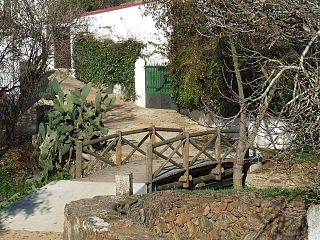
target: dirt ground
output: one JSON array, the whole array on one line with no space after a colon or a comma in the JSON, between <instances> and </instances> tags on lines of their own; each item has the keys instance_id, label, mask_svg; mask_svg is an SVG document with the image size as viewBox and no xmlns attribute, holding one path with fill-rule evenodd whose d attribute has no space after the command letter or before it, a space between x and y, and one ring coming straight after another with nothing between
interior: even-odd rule
<instances>
[{"instance_id":1,"label":"dirt ground","mask_svg":"<svg viewBox=\"0 0 320 240\"><path fill-rule=\"evenodd\" d=\"M0 231L0 239L3 240L62 240L62 233L44 232L39 232L19 231Z\"/></svg>"},{"instance_id":2,"label":"dirt ground","mask_svg":"<svg viewBox=\"0 0 320 240\"><path fill-rule=\"evenodd\" d=\"M294 163L286 161L272 161L268 162L259 169L249 174L248 174L246 182L247 186L259 188L278 187L284 188L293 187L307 187L315 186L320 183L320 177L318 173L319 169L316 163L309 162L301 163Z\"/></svg>"},{"instance_id":3,"label":"dirt ground","mask_svg":"<svg viewBox=\"0 0 320 240\"><path fill-rule=\"evenodd\" d=\"M178 112L174 110L158 109L152 109L142 108L137 106L132 102L121 102L119 99L116 104L112 106L107 112L105 116L105 126L112 131L116 131L120 130L124 131L148 127L155 125L156 127L179 128L183 128L187 131L194 132L208 129L202 126L201 126L187 117L178 113Z\"/></svg>"}]
</instances>

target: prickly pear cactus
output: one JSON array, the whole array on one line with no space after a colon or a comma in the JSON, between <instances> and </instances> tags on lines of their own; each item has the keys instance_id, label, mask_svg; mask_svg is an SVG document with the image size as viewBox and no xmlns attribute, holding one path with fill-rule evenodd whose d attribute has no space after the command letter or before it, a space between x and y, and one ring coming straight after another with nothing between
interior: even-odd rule
<instances>
[{"instance_id":1,"label":"prickly pear cactus","mask_svg":"<svg viewBox=\"0 0 320 240\"><path fill-rule=\"evenodd\" d=\"M40 163L44 170L44 176L46 180L51 172L57 172L62 170L67 171L69 170L73 152L75 141L79 139L94 139L108 134L107 130L103 127L102 116L104 111L106 111L112 100L102 91L97 92L94 106L87 104L86 100L92 87L92 83L86 84L83 88L74 90L65 95L56 79L49 82L49 86L43 97L47 100L52 100L53 106L51 110L48 114L48 121L40 123L39 128L39 132L37 141L40 152Z\"/></svg>"}]
</instances>

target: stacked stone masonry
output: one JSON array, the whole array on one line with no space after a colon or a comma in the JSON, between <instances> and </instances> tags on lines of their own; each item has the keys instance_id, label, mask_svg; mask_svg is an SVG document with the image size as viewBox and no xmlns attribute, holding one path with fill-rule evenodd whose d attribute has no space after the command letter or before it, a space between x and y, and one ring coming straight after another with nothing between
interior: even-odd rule
<instances>
[{"instance_id":1,"label":"stacked stone masonry","mask_svg":"<svg viewBox=\"0 0 320 240\"><path fill-rule=\"evenodd\" d=\"M252 193L220 194L211 195L179 193L175 192L161 192L147 196L129 207L127 207L130 218L142 223L154 232L168 239L194 239L203 240L226 239L254 239L267 240L271 239L282 240L288 240L307 239L307 232L305 203L302 201L291 201L283 197L272 197L265 198L256 194Z\"/></svg>"},{"instance_id":2,"label":"stacked stone masonry","mask_svg":"<svg viewBox=\"0 0 320 240\"><path fill-rule=\"evenodd\" d=\"M264 240L294 240L307 239L306 204L301 200L290 200L284 197L266 197L253 193L223 193L210 194L169 191L167 192L159 192L142 196L120 197L107 196L81 200L68 204L65 209L65 217L64 240L118 240L166 239L195 240L240 239L251 240L255 239Z\"/></svg>"}]
</instances>

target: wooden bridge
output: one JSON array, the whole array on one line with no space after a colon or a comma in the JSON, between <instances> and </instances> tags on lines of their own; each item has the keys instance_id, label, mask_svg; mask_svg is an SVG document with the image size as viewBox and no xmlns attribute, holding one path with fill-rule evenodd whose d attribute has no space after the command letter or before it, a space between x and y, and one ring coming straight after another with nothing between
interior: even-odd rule
<instances>
[{"instance_id":1,"label":"wooden bridge","mask_svg":"<svg viewBox=\"0 0 320 240\"><path fill-rule=\"evenodd\" d=\"M238 132L234 131L220 129L191 133L178 128L161 128L153 126L152 127L115 133L104 137L88 141L77 141L76 146L76 177L80 178L87 172L91 170L97 161L102 161L112 166L117 166L126 165L133 157L138 158L143 162L146 183L149 191L177 188L189 188L200 187L213 182L217 182L232 178L233 170L233 165L236 149ZM90 155L93 158L89 161L83 159L84 154ZM98 143L103 146L99 151L94 150ZM113 162L111 159L113 153L115 157Z\"/></svg>"}]
</instances>

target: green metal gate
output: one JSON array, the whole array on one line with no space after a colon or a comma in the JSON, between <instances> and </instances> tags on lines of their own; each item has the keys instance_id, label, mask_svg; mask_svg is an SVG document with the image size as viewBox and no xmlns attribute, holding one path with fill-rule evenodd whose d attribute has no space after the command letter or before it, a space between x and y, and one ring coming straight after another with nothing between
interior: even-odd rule
<instances>
[{"instance_id":1,"label":"green metal gate","mask_svg":"<svg viewBox=\"0 0 320 240\"><path fill-rule=\"evenodd\" d=\"M171 109L175 109L177 108L171 98L170 77L167 73L166 66L145 66L146 82L146 108Z\"/></svg>"}]
</instances>

